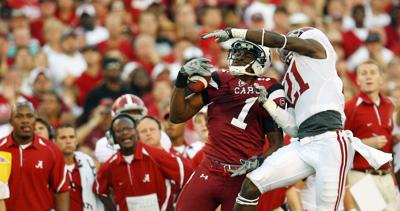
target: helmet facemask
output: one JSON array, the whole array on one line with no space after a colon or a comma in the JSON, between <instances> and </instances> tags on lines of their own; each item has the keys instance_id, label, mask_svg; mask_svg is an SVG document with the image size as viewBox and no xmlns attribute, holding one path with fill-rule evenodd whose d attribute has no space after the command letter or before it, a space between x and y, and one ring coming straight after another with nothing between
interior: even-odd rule
<instances>
[{"instance_id":1,"label":"helmet facemask","mask_svg":"<svg viewBox=\"0 0 400 211\"><path fill-rule=\"evenodd\" d=\"M239 40L233 43L230 50L228 55L229 65L229 69L233 75L243 75L258 76L262 76L266 73L266 69L271 63L271 57L270 48L262 47L248 41ZM248 67L252 67L253 73L245 71ZM244 62L246 64L239 64Z\"/></svg>"}]
</instances>

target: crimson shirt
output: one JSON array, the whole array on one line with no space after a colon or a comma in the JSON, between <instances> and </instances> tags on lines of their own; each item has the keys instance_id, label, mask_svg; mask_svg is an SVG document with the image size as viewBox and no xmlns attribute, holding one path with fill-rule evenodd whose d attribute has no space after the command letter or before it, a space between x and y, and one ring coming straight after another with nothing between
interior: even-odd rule
<instances>
[{"instance_id":1,"label":"crimson shirt","mask_svg":"<svg viewBox=\"0 0 400 211\"><path fill-rule=\"evenodd\" d=\"M384 135L388 141L386 145L381 150L385 152L392 153L393 145L393 139L391 133L393 129L392 116L394 109L393 103L386 97L380 94L380 103L378 106L374 104L368 96L361 92L360 94L346 103L345 108L345 112L347 119L345 123L345 129L351 130L355 136L361 139ZM361 170L372 169L372 168L364 158L360 154L356 152L353 163L353 169ZM381 169L387 169L391 166L389 162L381 167Z\"/></svg>"},{"instance_id":2,"label":"crimson shirt","mask_svg":"<svg viewBox=\"0 0 400 211\"><path fill-rule=\"evenodd\" d=\"M75 164L73 169L70 173L67 169L67 175L70 182L69 190L70 196L70 210L77 211L83 211L82 189L81 181L78 163L77 163L75 159Z\"/></svg>"},{"instance_id":3,"label":"crimson shirt","mask_svg":"<svg viewBox=\"0 0 400 211\"><path fill-rule=\"evenodd\" d=\"M64 158L62 153L55 144L39 136L35 135L32 143L27 148L23 149L19 145L15 144L11 133L6 137L2 138L0 141L0 150L12 153L12 167L9 182L10 194L10 198L6 200L6 206L8 211L37 210L50 210L54 205L53 201L54 193L59 193L68 191L69 181L66 177L66 172Z\"/></svg>"},{"instance_id":4,"label":"crimson shirt","mask_svg":"<svg viewBox=\"0 0 400 211\"><path fill-rule=\"evenodd\" d=\"M110 186L113 190L114 200L120 211L128 211L125 197L146 195L156 193L160 210L169 210L172 205L171 183L168 179L175 181L181 187L186 183L192 171L188 165L187 161L181 158L171 155L163 150L142 144L139 140L136 143L136 149L134 154L134 158L130 164L127 163L119 151L115 154L101 166L95 182L93 186L93 191L99 195L108 195Z\"/></svg>"},{"instance_id":5,"label":"crimson shirt","mask_svg":"<svg viewBox=\"0 0 400 211\"><path fill-rule=\"evenodd\" d=\"M209 159L227 163L238 164L241 158L246 160L253 156L262 154L265 141L265 134L272 131L277 131L278 128L268 113L259 102L254 83L264 86L277 105L284 106L286 102L282 85L275 80L270 78L259 78L249 84L232 75L229 71L217 71L212 74L213 80L203 93L203 100L204 104L208 104L208 121L209 139L205 144L203 150L205 157Z\"/></svg>"}]
</instances>

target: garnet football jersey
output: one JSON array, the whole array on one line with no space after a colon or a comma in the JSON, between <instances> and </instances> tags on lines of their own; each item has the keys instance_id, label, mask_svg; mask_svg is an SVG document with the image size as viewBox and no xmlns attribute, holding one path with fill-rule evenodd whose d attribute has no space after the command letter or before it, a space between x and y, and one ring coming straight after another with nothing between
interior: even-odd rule
<instances>
[{"instance_id":1,"label":"garnet football jersey","mask_svg":"<svg viewBox=\"0 0 400 211\"><path fill-rule=\"evenodd\" d=\"M267 112L258 101L258 93L254 87L254 83L264 86L269 94L269 97L274 99L277 104L283 107L285 106L285 100L283 87L276 80L269 78L258 78L248 83L234 76L227 70L213 72L210 84L202 94L204 103L208 105L208 119L209 139L204 148L204 154L208 159L221 161L227 163L239 163L240 159L247 159L252 156L262 154L262 150L264 143L266 133L279 130L277 126Z\"/></svg>"}]
</instances>

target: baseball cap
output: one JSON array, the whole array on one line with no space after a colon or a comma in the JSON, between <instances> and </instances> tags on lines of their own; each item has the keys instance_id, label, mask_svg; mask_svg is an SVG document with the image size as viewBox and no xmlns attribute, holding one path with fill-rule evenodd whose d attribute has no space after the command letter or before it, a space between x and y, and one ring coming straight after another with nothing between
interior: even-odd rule
<instances>
[{"instance_id":1,"label":"baseball cap","mask_svg":"<svg viewBox=\"0 0 400 211\"><path fill-rule=\"evenodd\" d=\"M102 62L102 67L103 65L104 70L117 69L121 69L122 67L122 63L119 59L111 57L105 57Z\"/></svg>"},{"instance_id":2,"label":"baseball cap","mask_svg":"<svg viewBox=\"0 0 400 211\"><path fill-rule=\"evenodd\" d=\"M83 15L84 14L86 14L93 17L94 15L95 17L96 13L94 6L90 4L86 4L79 6L76 10L76 15L79 17Z\"/></svg>"},{"instance_id":3,"label":"baseball cap","mask_svg":"<svg viewBox=\"0 0 400 211\"><path fill-rule=\"evenodd\" d=\"M308 16L303 13L299 12L297 13L295 13L291 15L290 16L288 20L289 24L292 25L309 24L310 20Z\"/></svg>"},{"instance_id":4,"label":"baseball cap","mask_svg":"<svg viewBox=\"0 0 400 211\"><path fill-rule=\"evenodd\" d=\"M77 34L74 30L70 29L65 31L64 31L61 37L61 41L65 40L66 39L71 37L76 38L77 36Z\"/></svg>"},{"instance_id":5,"label":"baseball cap","mask_svg":"<svg viewBox=\"0 0 400 211\"><path fill-rule=\"evenodd\" d=\"M46 78L50 78L49 75L49 70L46 68L40 67L36 67L38 68L33 69L30 74L28 79L28 83L31 85L33 85L36 80L40 74L43 74Z\"/></svg>"}]
</instances>

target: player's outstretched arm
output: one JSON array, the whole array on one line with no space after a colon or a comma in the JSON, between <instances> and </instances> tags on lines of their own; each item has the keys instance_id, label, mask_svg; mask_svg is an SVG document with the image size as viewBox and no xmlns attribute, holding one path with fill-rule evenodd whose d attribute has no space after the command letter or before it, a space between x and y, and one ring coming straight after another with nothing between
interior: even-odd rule
<instances>
[{"instance_id":1,"label":"player's outstretched arm","mask_svg":"<svg viewBox=\"0 0 400 211\"><path fill-rule=\"evenodd\" d=\"M294 110L291 108L286 109L286 110L278 106L275 102L275 101L267 97L268 95L267 91L266 91L265 87L255 84L255 88L260 92L258 100L268 112L270 115L274 120L282 129L285 133L292 137L297 137L298 133L298 128L296 124L294 113Z\"/></svg>"},{"instance_id":2,"label":"player's outstretched arm","mask_svg":"<svg viewBox=\"0 0 400 211\"><path fill-rule=\"evenodd\" d=\"M273 32L265 30L251 30L231 28L227 28L223 30L218 30L201 36L202 39L213 38L217 38L218 42L229 40L227 39L236 38L245 39L254 43L263 45L272 48L283 48L287 50L296 52L302 55L317 59L325 59L327 55L324 48L318 41L311 39L303 39L296 37L287 37L283 35Z\"/></svg>"}]
</instances>

